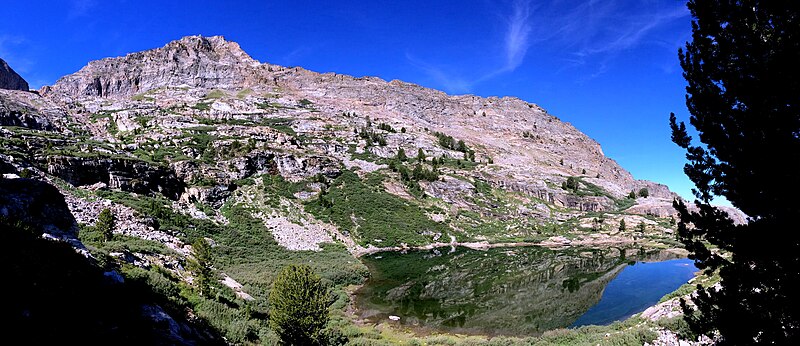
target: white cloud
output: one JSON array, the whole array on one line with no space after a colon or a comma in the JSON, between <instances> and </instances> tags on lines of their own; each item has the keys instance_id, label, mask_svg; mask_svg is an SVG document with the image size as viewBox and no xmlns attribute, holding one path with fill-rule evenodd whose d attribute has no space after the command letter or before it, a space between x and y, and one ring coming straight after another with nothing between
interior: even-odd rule
<instances>
[{"instance_id":1,"label":"white cloud","mask_svg":"<svg viewBox=\"0 0 800 346\"><path fill-rule=\"evenodd\" d=\"M529 23L530 11L530 2L519 0L514 2L513 7L513 12L508 21L505 43L506 63L502 70L508 71L512 71L518 67L522 62L527 52L529 45L529 35L531 31L531 24Z\"/></svg>"},{"instance_id":2,"label":"white cloud","mask_svg":"<svg viewBox=\"0 0 800 346\"><path fill-rule=\"evenodd\" d=\"M425 62L414 57L410 54L406 52L406 60L413 66L421 70L437 83L442 86L445 91L449 93L466 93L471 90L473 83L469 81L453 76L450 74L446 73L442 67L438 67Z\"/></svg>"},{"instance_id":3,"label":"white cloud","mask_svg":"<svg viewBox=\"0 0 800 346\"><path fill-rule=\"evenodd\" d=\"M452 75L446 72L444 67L438 67L406 54L407 60L414 66L422 70L448 92L455 93L465 93L470 91L474 85L504 73L513 71L522 64L530 44L530 35L532 28L530 21L531 9L529 0L514 0L511 5L511 11L501 16L505 24L503 51L499 53L504 59L496 66L491 67L487 73L471 79Z\"/></svg>"},{"instance_id":4,"label":"white cloud","mask_svg":"<svg viewBox=\"0 0 800 346\"><path fill-rule=\"evenodd\" d=\"M536 38L535 44L545 44L555 50L567 64L564 68L581 66L591 70L586 77L593 78L604 73L619 53L646 43L654 43L667 49L674 50L677 46L665 47L664 42L652 38L652 32L678 19L686 17L690 14L682 3L653 7L653 3L610 0L573 3L569 1L554 2L537 8L534 19L538 24L533 34ZM679 31L676 36L684 36Z\"/></svg>"}]
</instances>

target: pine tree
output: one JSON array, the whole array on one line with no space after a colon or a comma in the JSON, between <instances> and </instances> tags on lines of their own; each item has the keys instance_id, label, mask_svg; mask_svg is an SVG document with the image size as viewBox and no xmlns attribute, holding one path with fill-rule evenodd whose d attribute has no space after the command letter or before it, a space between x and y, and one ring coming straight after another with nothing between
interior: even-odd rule
<instances>
[{"instance_id":1,"label":"pine tree","mask_svg":"<svg viewBox=\"0 0 800 346\"><path fill-rule=\"evenodd\" d=\"M408 159L403 148L399 148L396 157L396 159L402 162L407 160Z\"/></svg>"},{"instance_id":2,"label":"pine tree","mask_svg":"<svg viewBox=\"0 0 800 346\"><path fill-rule=\"evenodd\" d=\"M274 282L274 286L269 294L270 312L270 326L286 345L319 345L319 335L329 319L328 313L329 297L328 288L308 265L290 265L283 269Z\"/></svg>"},{"instance_id":3,"label":"pine tree","mask_svg":"<svg viewBox=\"0 0 800 346\"><path fill-rule=\"evenodd\" d=\"M198 238L192 245L194 259L189 262L189 269L193 272L196 285L202 294L206 296L210 296L210 289L214 279L213 272L211 267L213 259L212 249L209 243L203 238Z\"/></svg>"},{"instance_id":4,"label":"pine tree","mask_svg":"<svg viewBox=\"0 0 800 346\"><path fill-rule=\"evenodd\" d=\"M99 213L98 218L95 225L96 229L103 235L103 241L109 241L113 239L113 231L116 224L116 220L114 215L109 208L105 208Z\"/></svg>"},{"instance_id":5,"label":"pine tree","mask_svg":"<svg viewBox=\"0 0 800 346\"><path fill-rule=\"evenodd\" d=\"M718 270L721 281L719 288L698 289L698 294L692 298L695 305L682 304L688 324L695 332L710 335L719 333L718 343L724 345L772 344L779 345L799 345L800 341L800 236L795 222L800 212L800 184L796 184L797 172L793 165L800 161L800 72L797 65L800 60L800 1L693 0L687 3L692 16L692 39L678 55L688 84L686 101L690 115L690 123L698 131L701 144L695 145L682 122L678 123L673 113L670 117L673 141L687 151L688 164L683 169L694 184L697 210L691 212L681 200L673 204L679 212L678 236L700 269L710 272ZM736 226L727 213L710 204L714 196L723 196L733 205L749 216L747 223Z\"/></svg>"}]
</instances>

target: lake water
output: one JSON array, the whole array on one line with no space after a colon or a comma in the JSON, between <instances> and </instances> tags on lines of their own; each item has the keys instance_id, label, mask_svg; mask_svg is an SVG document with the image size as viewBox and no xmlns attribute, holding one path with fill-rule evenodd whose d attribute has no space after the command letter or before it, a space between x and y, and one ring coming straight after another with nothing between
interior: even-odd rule
<instances>
[{"instance_id":1,"label":"lake water","mask_svg":"<svg viewBox=\"0 0 800 346\"><path fill-rule=\"evenodd\" d=\"M357 314L363 319L373 322L396 323L422 332L429 331L490 335L538 335L547 330L589 324L605 324L626 318L654 304L664 295L673 291L692 277L696 271L691 261L679 258L670 252L640 248L574 248L555 250L539 247L495 248L484 251L458 247L437 249L428 251L386 252L363 257L363 262L370 268L371 278L356 293ZM388 316L398 316L400 321L391 321Z\"/></svg>"}]
</instances>

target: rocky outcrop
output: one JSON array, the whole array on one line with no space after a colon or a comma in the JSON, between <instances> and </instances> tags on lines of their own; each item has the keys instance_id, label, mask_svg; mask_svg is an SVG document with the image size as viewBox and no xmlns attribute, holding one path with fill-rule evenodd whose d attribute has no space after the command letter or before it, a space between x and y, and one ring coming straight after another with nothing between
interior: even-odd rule
<instances>
[{"instance_id":1,"label":"rocky outcrop","mask_svg":"<svg viewBox=\"0 0 800 346\"><path fill-rule=\"evenodd\" d=\"M190 187L180 196L180 202L187 204L198 202L211 206L213 208L218 209L222 207L224 203L231 195L234 189L234 186L219 185L211 187Z\"/></svg>"},{"instance_id":2,"label":"rocky outcrop","mask_svg":"<svg viewBox=\"0 0 800 346\"><path fill-rule=\"evenodd\" d=\"M100 183L106 184L109 188L142 194L148 194L159 193L170 199L177 200L185 188L185 183L176 177L175 173L168 168L151 165L145 162L132 159L85 157L52 156L46 158L45 162L48 173L57 176L75 186L82 186Z\"/></svg>"},{"instance_id":3,"label":"rocky outcrop","mask_svg":"<svg viewBox=\"0 0 800 346\"><path fill-rule=\"evenodd\" d=\"M57 238L76 241L77 224L66 203L63 195L52 185L36 180L19 178L15 179L6 179L0 178L0 217L13 224L19 222Z\"/></svg>"},{"instance_id":4,"label":"rocky outcrop","mask_svg":"<svg viewBox=\"0 0 800 346\"><path fill-rule=\"evenodd\" d=\"M18 90L27 91L29 90L29 86L27 82L12 69L4 60L0 58L0 89Z\"/></svg>"},{"instance_id":5,"label":"rocky outcrop","mask_svg":"<svg viewBox=\"0 0 800 346\"><path fill-rule=\"evenodd\" d=\"M11 90L0 90L0 125L5 126L18 126L36 130L41 130L52 131L58 129L58 125L63 123L66 119L66 113L56 105L50 101L41 97L34 93Z\"/></svg>"},{"instance_id":6,"label":"rocky outcrop","mask_svg":"<svg viewBox=\"0 0 800 346\"><path fill-rule=\"evenodd\" d=\"M161 48L129 54L125 57L109 58L93 61L76 73L59 79L56 84L46 90L47 94L53 93L74 97L88 96L117 97L130 96L163 87L194 87L212 89L232 89L262 81L257 68L260 64L243 51L237 43L227 41L221 36L206 37L198 36L191 36L172 42Z\"/></svg>"}]
</instances>

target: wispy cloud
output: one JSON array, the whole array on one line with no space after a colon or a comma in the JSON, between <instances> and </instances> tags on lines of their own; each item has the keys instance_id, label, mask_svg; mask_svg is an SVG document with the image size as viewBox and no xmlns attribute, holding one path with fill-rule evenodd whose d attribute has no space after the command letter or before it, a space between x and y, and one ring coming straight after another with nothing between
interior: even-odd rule
<instances>
[{"instance_id":1,"label":"wispy cloud","mask_svg":"<svg viewBox=\"0 0 800 346\"><path fill-rule=\"evenodd\" d=\"M678 45L665 45L663 38L654 39L652 33L679 19L686 17L690 14L682 3L669 3L637 2L613 0L583 2L573 5L560 2L538 8L534 20L540 23L534 35L538 38L536 44L546 45L555 49L565 63L564 68L580 66L587 69L586 79L591 79L605 73L612 61L625 51L642 45L652 43L671 50L675 49ZM674 33L673 35L684 37L682 33ZM674 38L669 38L670 43L676 42Z\"/></svg>"},{"instance_id":2,"label":"wispy cloud","mask_svg":"<svg viewBox=\"0 0 800 346\"><path fill-rule=\"evenodd\" d=\"M513 12L508 21L505 42L506 64L502 69L506 71L512 71L518 67L522 62L526 54L529 47L529 35L531 31L531 25L529 21L530 13L530 1L514 1L513 8Z\"/></svg>"},{"instance_id":3,"label":"wispy cloud","mask_svg":"<svg viewBox=\"0 0 800 346\"><path fill-rule=\"evenodd\" d=\"M471 90L473 82L459 78L453 74L445 72L444 68L435 66L425 62L411 55L410 53L406 52L406 60L413 66L421 70L437 83L443 87L448 93L465 93Z\"/></svg>"},{"instance_id":4,"label":"wispy cloud","mask_svg":"<svg viewBox=\"0 0 800 346\"><path fill-rule=\"evenodd\" d=\"M414 57L407 53L406 57L409 63L425 72L428 76L441 85L447 91L453 93L463 93L470 92L474 85L495 77L501 74L513 71L522 64L530 46L530 35L532 28L530 21L531 13L531 0L512 0L509 13L501 15L505 28L502 51L498 53L504 58L492 67L482 69L490 71L476 77L466 78L446 72L446 67L436 66Z\"/></svg>"},{"instance_id":5,"label":"wispy cloud","mask_svg":"<svg viewBox=\"0 0 800 346\"><path fill-rule=\"evenodd\" d=\"M641 42L644 37L651 31L656 28L675 19L680 18L688 14L685 10L678 9L658 13L648 18L641 18L630 23L624 26L614 34L608 36L594 45L584 47L576 54L582 56L610 52L614 52L627 49Z\"/></svg>"},{"instance_id":6,"label":"wispy cloud","mask_svg":"<svg viewBox=\"0 0 800 346\"><path fill-rule=\"evenodd\" d=\"M491 53L492 46L487 46L487 57L497 57L493 63L467 68L472 72L460 74L453 73L459 63L435 64L407 54L406 57L410 64L420 69L449 92L469 92L476 85L514 71L523 64L530 48L534 48L563 62L561 70L580 69L582 76L578 77L578 83L603 75L613 66L616 59L627 50L650 44L674 51L685 38L686 32L668 32L662 31L676 20L688 17L689 13L682 2L660 2L632 0L556 0L550 1L512 0L496 7L506 8L499 16L502 29L496 40L503 43L494 47L495 53ZM655 62L657 68L668 71L666 62Z\"/></svg>"}]
</instances>

